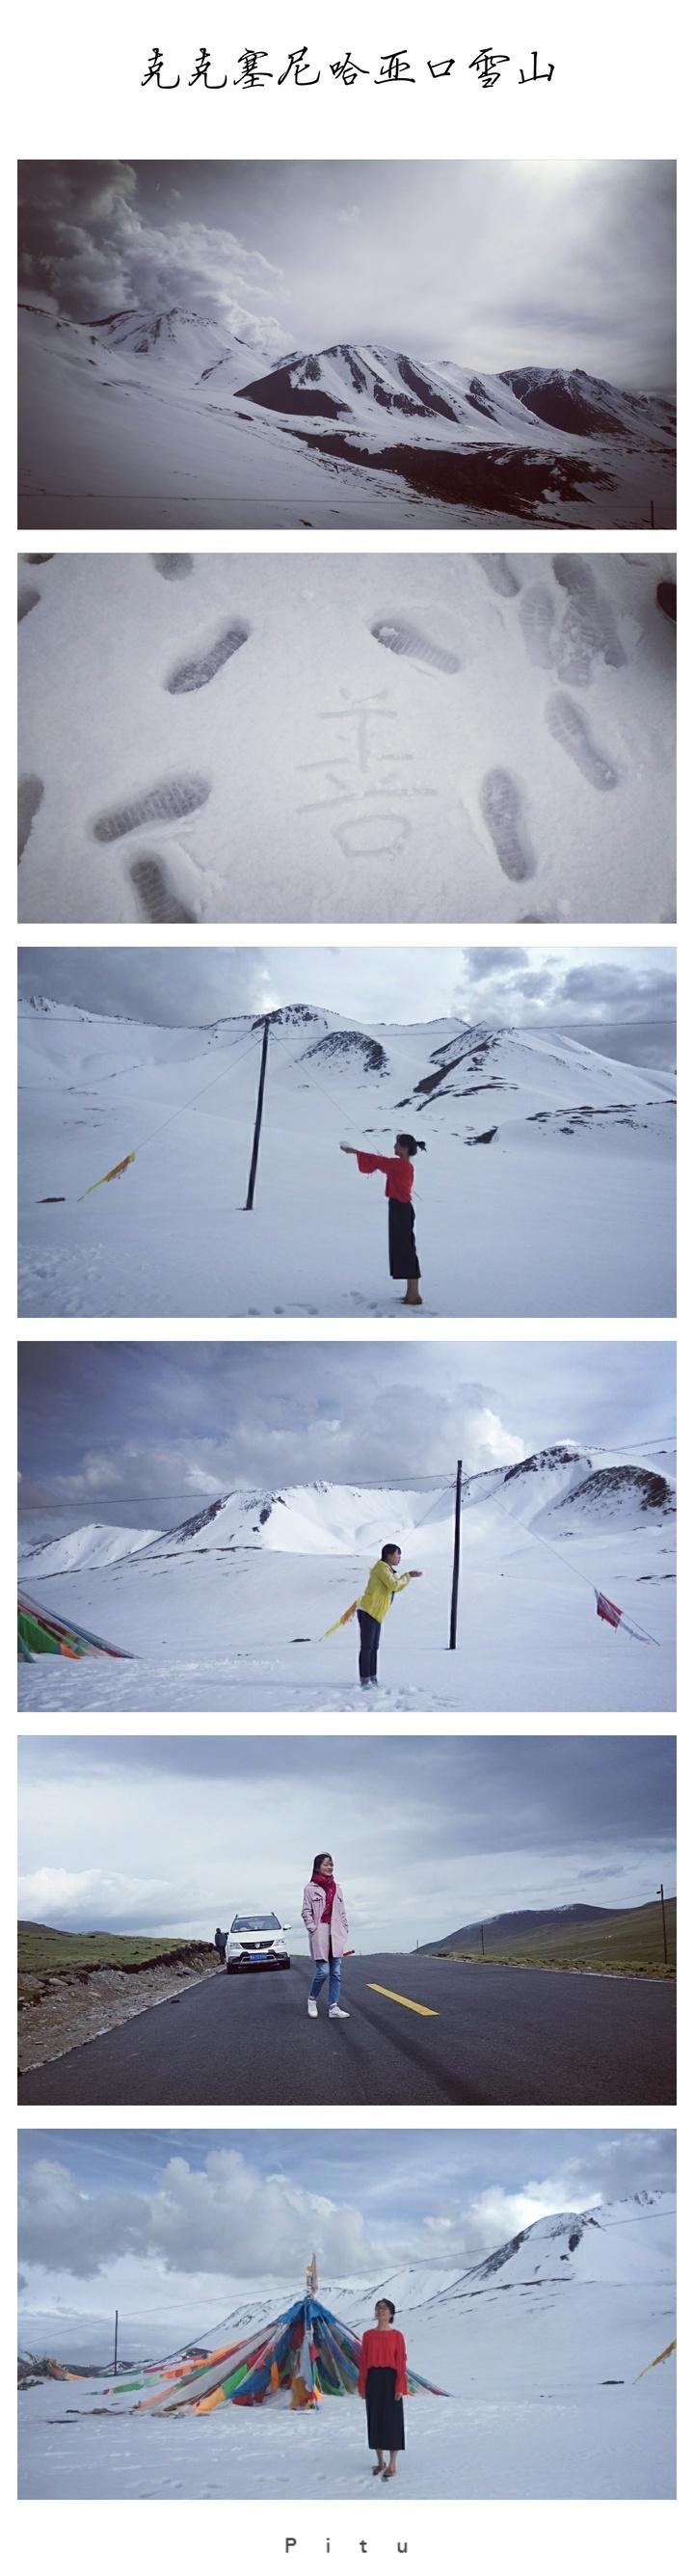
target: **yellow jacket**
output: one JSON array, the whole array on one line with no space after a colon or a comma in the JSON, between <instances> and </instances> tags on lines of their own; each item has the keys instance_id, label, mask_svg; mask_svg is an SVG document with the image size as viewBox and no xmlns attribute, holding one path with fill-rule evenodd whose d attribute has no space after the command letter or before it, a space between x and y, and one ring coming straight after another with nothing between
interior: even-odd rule
<instances>
[{"instance_id":1,"label":"yellow jacket","mask_svg":"<svg viewBox=\"0 0 694 2576\"><path fill-rule=\"evenodd\" d=\"M364 1610L380 1623L384 1620L394 1594L407 1587L411 1578L409 1574L397 1575L385 1560L379 1559L372 1568L364 1595L360 1599L358 1607Z\"/></svg>"}]
</instances>

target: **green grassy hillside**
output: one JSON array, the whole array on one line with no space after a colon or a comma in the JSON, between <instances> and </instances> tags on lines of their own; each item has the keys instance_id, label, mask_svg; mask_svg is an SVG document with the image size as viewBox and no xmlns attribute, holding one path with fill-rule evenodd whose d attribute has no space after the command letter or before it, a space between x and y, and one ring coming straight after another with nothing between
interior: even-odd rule
<instances>
[{"instance_id":1,"label":"green grassy hillside","mask_svg":"<svg viewBox=\"0 0 694 2576\"><path fill-rule=\"evenodd\" d=\"M484 1957L491 1962L617 1971L654 1976L674 1974L676 1963L676 1899L666 1899L665 1910L668 1954L667 1968L664 1961L661 1906L658 1900L641 1907L611 1913L593 1922L563 1926L560 1917L555 1926L544 1925L534 1932L526 1927L515 1940L506 1932L495 1939L493 1923L484 1929ZM482 1957L479 1937L464 1950L445 1950L446 1957Z\"/></svg>"},{"instance_id":2,"label":"green grassy hillside","mask_svg":"<svg viewBox=\"0 0 694 2576\"><path fill-rule=\"evenodd\" d=\"M119 1935L104 1931L74 1934L24 1922L18 1925L18 1968L26 1995L34 1979L38 1990L49 1976L73 1972L80 1974L99 1967L116 1968L127 1972L176 1958L184 1960L210 1948L212 1944L169 1938Z\"/></svg>"}]
</instances>

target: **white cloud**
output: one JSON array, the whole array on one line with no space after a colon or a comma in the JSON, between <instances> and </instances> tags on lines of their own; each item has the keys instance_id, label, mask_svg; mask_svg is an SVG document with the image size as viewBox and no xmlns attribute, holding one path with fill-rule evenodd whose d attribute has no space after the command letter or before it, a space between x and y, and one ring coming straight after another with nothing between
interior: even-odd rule
<instances>
[{"instance_id":1,"label":"white cloud","mask_svg":"<svg viewBox=\"0 0 694 2576\"><path fill-rule=\"evenodd\" d=\"M139 210L137 173L126 163L45 164L33 165L22 190L23 253L20 262L20 290L39 302L49 300L74 319L97 321L112 312L141 307L159 310L182 304L221 320L229 330L269 353L281 353L287 346L287 327L267 307L283 291L281 270L257 248L250 248L232 229L179 215L163 225Z\"/></svg>"},{"instance_id":2,"label":"white cloud","mask_svg":"<svg viewBox=\"0 0 694 2576\"><path fill-rule=\"evenodd\" d=\"M20 1876L18 1884L18 1907L20 1920L52 1923L54 1917L74 1930L117 1924L137 1912L148 1924L154 1904L160 1913L165 1910L167 1891L164 1883L95 1868L76 1870L47 1865Z\"/></svg>"},{"instance_id":3,"label":"white cloud","mask_svg":"<svg viewBox=\"0 0 694 2576\"><path fill-rule=\"evenodd\" d=\"M89 2195L66 2166L50 2158L38 2159L27 2171L22 2194L21 2241L23 2263L85 2281L110 2271L120 2258L134 2253L180 2276L217 2280L222 2267L243 2279L304 2269L307 2245L318 2247L324 2267L350 2272L368 2270L384 2258L385 2246L370 2235L360 2211L279 2175L267 2177L240 2152L226 2147L210 2151L203 2169L193 2169L183 2154L172 2157L159 2182L147 2190L108 2189Z\"/></svg>"}]
</instances>

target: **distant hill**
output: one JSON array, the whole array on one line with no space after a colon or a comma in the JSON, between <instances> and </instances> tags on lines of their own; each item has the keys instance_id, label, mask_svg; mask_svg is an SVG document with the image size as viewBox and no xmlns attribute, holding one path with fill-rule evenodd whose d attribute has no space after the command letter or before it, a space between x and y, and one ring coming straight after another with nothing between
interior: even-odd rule
<instances>
[{"instance_id":1,"label":"distant hill","mask_svg":"<svg viewBox=\"0 0 694 2576\"><path fill-rule=\"evenodd\" d=\"M657 1898L643 1907L622 1909L597 1907L577 1903L559 1908L517 1910L469 1923L441 1939L420 1945L420 1954L482 1957L482 1932L486 1961L620 1970L626 1973L661 1973L664 1969L661 1904ZM665 1907L668 1967L674 1968L676 1957L676 1899L667 1897Z\"/></svg>"}]
</instances>

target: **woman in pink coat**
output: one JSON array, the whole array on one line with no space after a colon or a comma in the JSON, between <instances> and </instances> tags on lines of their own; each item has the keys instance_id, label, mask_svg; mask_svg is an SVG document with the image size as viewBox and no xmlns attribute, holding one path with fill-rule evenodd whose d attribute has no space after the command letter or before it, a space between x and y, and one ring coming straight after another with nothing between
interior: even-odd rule
<instances>
[{"instance_id":1,"label":"woman in pink coat","mask_svg":"<svg viewBox=\"0 0 694 2576\"><path fill-rule=\"evenodd\" d=\"M318 2013L318 1996L326 1978L329 1977L328 1998L328 2018L343 2019L350 2017L340 2005L341 1968L349 1929L342 1890L335 1878L331 1855L326 1853L315 1855L311 1878L304 1891L301 1917L308 1930L310 1953L317 1965L309 1993L307 2009L309 2017L316 2018Z\"/></svg>"}]
</instances>

